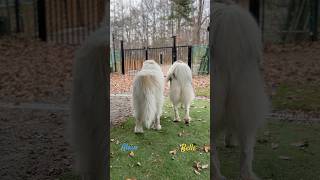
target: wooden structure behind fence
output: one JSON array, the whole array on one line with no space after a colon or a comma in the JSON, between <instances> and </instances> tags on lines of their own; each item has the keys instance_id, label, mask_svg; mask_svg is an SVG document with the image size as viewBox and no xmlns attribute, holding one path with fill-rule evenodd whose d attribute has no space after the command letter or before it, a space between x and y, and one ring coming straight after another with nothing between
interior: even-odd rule
<instances>
[{"instance_id":1,"label":"wooden structure behind fence","mask_svg":"<svg viewBox=\"0 0 320 180\"><path fill-rule=\"evenodd\" d=\"M26 37L39 38L46 41L68 44L80 44L89 34L100 26L105 16L106 0L32 0L30 1L8 1L8 3L4 3L0 0L0 35L7 35L15 33L23 34Z\"/></svg>"},{"instance_id":2,"label":"wooden structure behind fence","mask_svg":"<svg viewBox=\"0 0 320 180\"><path fill-rule=\"evenodd\" d=\"M63 43L74 44L78 44L82 42L91 32L97 29L104 18L105 14L105 0L45 0L45 6L46 10L45 14L46 18L47 40L52 41Z\"/></svg>"}]
</instances>

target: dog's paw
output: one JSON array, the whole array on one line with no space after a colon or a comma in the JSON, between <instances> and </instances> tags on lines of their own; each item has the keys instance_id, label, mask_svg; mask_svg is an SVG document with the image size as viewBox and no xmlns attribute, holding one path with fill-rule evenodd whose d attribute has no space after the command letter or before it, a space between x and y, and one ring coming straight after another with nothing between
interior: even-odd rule
<instances>
[{"instance_id":1,"label":"dog's paw","mask_svg":"<svg viewBox=\"0 0 320 180\"><path fill-rule=\"evenodd\" d=\"M182 120L180 118L176 118L172 121L175 122L180 122Z\"/></svg>"},{"instance_id":2,"label":"dog's paw","mask_svg":"<svg viewBox=\"0 0 320 180\"><path fill-rule=\"evenodd\" d=\"M162 126L161 128L161 125L157 125L156 128L156 130L161 130Z\"/></svg>"},{"instance_id":3,"label":"dog's paw","mask_svg":"<svg viewBox=\"0 0 320 180\"><path fill-rule=\"evenodd\" d=\"M185 124L189 124L191 120L191 118L189 117L185 117L184 120Z\"/></svg>"},{"instance_id":4,"label":"dog's paw","mask_svg":"<svg viewBox=\"0 0 320 180\"><path fill-rule=\"evenodd\" d=\"M134 131L136 133L143 133L143 129L144 128L140 127L135 126Z\"/></svg>"},{"instance_id":5,"label":"dog's paw","mask_svg":"<svg viewBox=\"0 0 320 180\"><path fill-rule=\"evenodd\" d=\"M151 127L151 129L156 129L156 125L154 124L152 124Z\"/></svg>"}]
</instances>

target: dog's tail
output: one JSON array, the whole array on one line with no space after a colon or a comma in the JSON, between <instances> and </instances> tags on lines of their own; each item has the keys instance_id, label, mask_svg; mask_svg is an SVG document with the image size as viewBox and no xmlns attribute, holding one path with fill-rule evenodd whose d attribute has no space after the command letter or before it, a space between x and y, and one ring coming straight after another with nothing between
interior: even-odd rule
<instances>
[{"instance_id":1,"label":"dog's tail","mask_svg":"<svg viewBox=\"0 0 320 180\"><path fill-rule=\"evenodd\" d=\"M176 65L176 63L172 65L169 69L166 76L166 82L168 82L172 80L172 78L175 78L174 72Z\"/></svg>"},{"instance_id":2,"label":"dog's tail","mask_svg":"<svg viewBox=\"0 0 320 180\"><path fill-rule=\"evenodd\" d=\"M149 129L151 126L153 121L156 117L155 116L157 111L156 102L156 97L157 91L162 88L159 82L159 81L155 75L147 74L139 74L141 75L137 75L135 81L133 89L133 95L137 97L133 97L134 105L139 110L135 110L135 117L143 122L144 122L145 127Z\"/></svg>"}]
</instances>

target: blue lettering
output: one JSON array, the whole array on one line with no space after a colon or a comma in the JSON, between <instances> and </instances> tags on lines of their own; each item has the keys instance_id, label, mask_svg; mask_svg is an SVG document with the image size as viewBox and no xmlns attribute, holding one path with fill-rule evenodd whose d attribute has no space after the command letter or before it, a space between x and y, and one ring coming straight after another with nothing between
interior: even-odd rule
<instances>
[{"instance_id":1,"label":"blue lettering","mask_svg":"<svg viewBox=\"0 0 320 180\"><path fill-rule=\"evenodd\" d=\"M131 146L126 143L124 144L122 144L121 149L121 151L133 151L138 149L138 146Z\"/></svg>"}]
</instances>

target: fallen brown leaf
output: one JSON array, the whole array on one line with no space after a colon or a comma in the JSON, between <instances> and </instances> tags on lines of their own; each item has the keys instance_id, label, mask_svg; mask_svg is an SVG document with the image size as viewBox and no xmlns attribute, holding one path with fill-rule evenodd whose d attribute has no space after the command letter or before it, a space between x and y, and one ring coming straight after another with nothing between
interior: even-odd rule
<instances>
[{"instance_id":1,"label":"fallen brown leaf","mask_svg":"<svg viewBox=\"0 0 320 180\"><path fill-rule=\"evenodd\" d=\"M135 178L126 178L126 180L138 180Z\"/></svg>"},{"instance_id":2,"label":"fallen brown leaf","mask_svg":"<svg viewBox=\"0 0 320 180\"><path fill-rule=\"evenodd\" d=\"M194 161L193 167L196 169L194 170L201 171L201 167L200 162L196 161Z\"/></svg>"},{"instance_id":3,"label":"fallen brown leaf","mask_svg":"<svg viewBox=\"0 0 320 180\"><path fill-rule=\"evenodd\" d=\"M290 144L293 146L300 147L308 147L309 145L308 141L302 141L294 143Z\"/></svg>"},{"instance_id":4,"label":"fallen brown leaf","mask_svg":"<svg viewBox=\"0 0 320 180\"><path fill-rule=\"evenodd\" d=\"M195 174L200 175L200 172L194 169Z\"/></svg>"},{"instance_id":5,"label":"fallen brown leaf","mask_svg":"<svg viewBox=\"0 0 320 180\"><path fill-rule=\"evenodd\" d=\"M276 143L272 143L271 146L272 149L277 149L279 146L280 145Z\"/></svg>"},{"instance_id":6,"label":"fallen brown leaf","mask_svg":"<svg viewBox=\"0 0 320 180\"><path fill-rule=\"evenodd\" d=\"M210 152L210 145L204 145L203 149L205 153L206 151L206 153Z\"/></svg>"},{"instance_id":7,"label":"fallen brown leaf","mask_svg":"<svg viewBox=\"0 0 320 180\"><path fill-rule=\"evenodd\" d=\"M168 152L170 153L168 154L175 155L176 155L177 151L176 149Z\"/></svg>"},{"instance_id":8,"label":"fallen brown leaf","mask_svg":"<svg viewBox=\"0 0 320 180\"><path fill-rule=\"evenodd\" d=\"M130 157L134 157L135 155L133 151L132 150L129 154Z\"/></svg>"},{"instance_id":9,"label":"fallen brown leaf","mask_svg":"<svg viewBox=\"0 0 320 180\"><path fill-rule=\"evenodd\" d=\"M200 167L203 169L207 169L209 165L207 164L203 165Z\"/></svg>"},{"instance_id":10,"label":"fallen brown leaf","mask_svg":"<svg viewBox=\"0 0 320 180\"><path fill-rule=\"evenodd\" d=\"M291 160L293 158L286 156L279 156L279 159L286 160Z\"/></svg>"}]
</instances>

